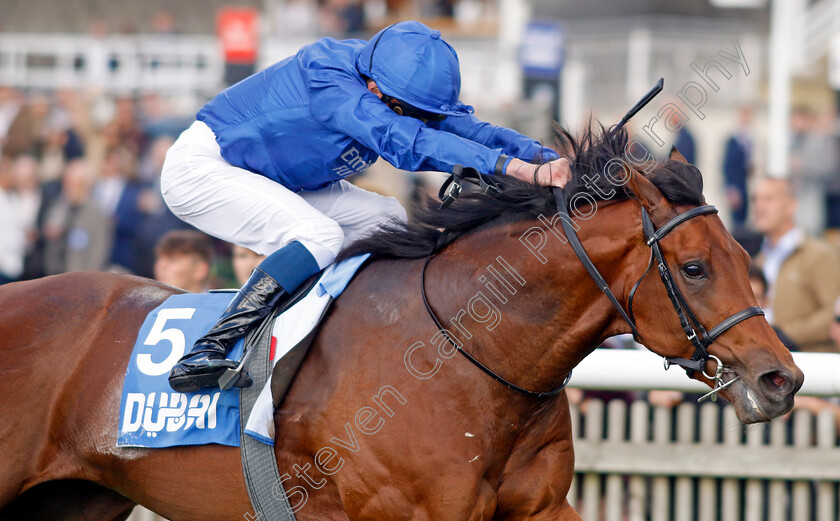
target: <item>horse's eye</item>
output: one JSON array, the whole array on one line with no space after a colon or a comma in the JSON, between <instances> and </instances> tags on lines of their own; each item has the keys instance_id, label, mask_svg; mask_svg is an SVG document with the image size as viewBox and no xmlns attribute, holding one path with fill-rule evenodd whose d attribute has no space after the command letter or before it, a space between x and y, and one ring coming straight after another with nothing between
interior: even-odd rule
<instances>
[{"instance_id":1,"label":"horse's eye","mask_svg":"<svg viewBox=\"0 0 840 521\"><path fill-rule=\"evenodd\" d=\"M705 273L703 267L700 263L693 262L683 266L683 272L686 276L690 278L697 279L704 277Z\"/></svg>"}]
</instances>

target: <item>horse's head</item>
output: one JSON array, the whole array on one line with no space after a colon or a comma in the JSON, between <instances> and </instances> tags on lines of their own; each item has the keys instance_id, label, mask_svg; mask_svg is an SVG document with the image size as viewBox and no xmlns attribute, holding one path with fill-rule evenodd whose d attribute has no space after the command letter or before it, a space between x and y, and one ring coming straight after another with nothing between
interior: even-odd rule
<instances>
[{"instance_id":1,"label":"horse's head","mask_svg":"<svg viewBox=\"0 0 840 521\"><path fill-rule=\"evenodd\" d=\"M749 256L728 232L716 214L708 213L680 222L658 242L679 292L701 326L710 331L730 317L757 304L748 279ZM794 394L803 383L803 373L794 363L791 355L763 316L749 316L719 335L708 348L708 353L719 359L727 370L722 377L724 383L740 378L719 393L734 404L739 419L745 423L768 421L792 409ZM695 355L696 345L688 339L657 270L657 262L654 258L653 266L636 291L633 310L637 327L649 349L664 357L688 359ZM626 186L647 213L658 230L694 205L673 203L674 198L666 196L668 186L698 184L700 173L674 149L668 161L662 163L646 176L635 170ZM717 362L712 358L707 361L705 374L693 371L693 376L713 386L713 380L704 375L715 376ZM633 256L638 260L652 256L650 246L641 241Z\"/></svg>"}]
</instances>

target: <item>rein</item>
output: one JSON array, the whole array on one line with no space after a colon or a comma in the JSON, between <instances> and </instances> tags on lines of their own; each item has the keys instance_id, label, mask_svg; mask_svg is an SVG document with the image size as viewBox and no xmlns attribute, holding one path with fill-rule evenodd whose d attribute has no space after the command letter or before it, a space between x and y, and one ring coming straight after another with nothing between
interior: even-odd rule
<instances>
[{"instance_id":1,"label":"rein","mask_svg":"<svg viewBox=\"0 0 840 521\"><path fill-rule=\"evenodd\" d=\"M560 386L548 391L540 392L527 390L512 383L499 375L483 364L467 352L462 349L459 344L452 339L432 309L427 297L425 287L425 278L427 266L434 255L434 247L426 257L421 274L421 293L424 304L430 316L438 328L440 332L453 347L469 361L488 375L509 389L518 393L529 397L542 399L553 397L562 391L568 383L571 377L571 370Z\"/></svg>"},{"instance_id":2,"label":"rein","mask_svg":"<svg viewBox=\"0 0 840 521\"><path fill-rule=\"evenodd\" d=\"M453 347L469 361L488 375L509 389L526 396L540 399L553 397L560 393L567 385L571 377L571 370L560 386L545 392L533 391L520 387L500 376L463 349L458 343L454 341L443 326L429 303L425 288L426 271L437 247L433 247L425 259L421 274L421 295L426 309L440 332ZM501 190L492 179L488 180L474 169L455 165L452 174L441 186L439 192L439 197L442 201L440 208L444 209L451 205L458 197L462 191L462 182L468 180L478 184L481 192L493 196L501 194Z\"/></svg>"}]
</instances>

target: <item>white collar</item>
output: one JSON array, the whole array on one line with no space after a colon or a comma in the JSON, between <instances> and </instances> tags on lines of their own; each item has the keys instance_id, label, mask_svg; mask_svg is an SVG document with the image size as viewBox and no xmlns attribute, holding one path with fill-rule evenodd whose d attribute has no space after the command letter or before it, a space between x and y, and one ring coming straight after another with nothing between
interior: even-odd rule
<instances>
[{"instance_id":1,"label":"white collar","mask_svg":"<svg viewBox=\"0 0 840 521\"><path fill-rule=\"evenodd\" d=\"M769 241L765 238L762 245L762 252L766 253L773 252L793 252L801 243L804 238L804 236L801 228L795 226L779 238L775 245L771 245Z\"/></svg>"}]
</instances>

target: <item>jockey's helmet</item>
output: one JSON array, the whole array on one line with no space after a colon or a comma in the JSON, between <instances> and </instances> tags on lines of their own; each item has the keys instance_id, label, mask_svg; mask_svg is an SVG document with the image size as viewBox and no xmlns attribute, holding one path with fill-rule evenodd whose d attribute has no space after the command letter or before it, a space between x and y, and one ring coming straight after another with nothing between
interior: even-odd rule
<instances>
[{"instance_id":1,"label":"jockey's helmet","mask_svg":"<svg viewBox=\"0 0 840 521\"><path fill-rule=\"evenodd\" d=\"M374 80L382 93L387 96L401 101L425 112L449 116L463 116L473 112L473 108L460 102L460 74L458 57L454 49L441 38L441 33L415 21L406 21L394 24L382 30L371 39L360 54L357 63L357 69L361 74Z\"/></svg>"}]
</instances>

